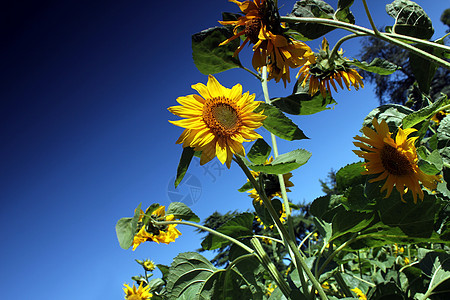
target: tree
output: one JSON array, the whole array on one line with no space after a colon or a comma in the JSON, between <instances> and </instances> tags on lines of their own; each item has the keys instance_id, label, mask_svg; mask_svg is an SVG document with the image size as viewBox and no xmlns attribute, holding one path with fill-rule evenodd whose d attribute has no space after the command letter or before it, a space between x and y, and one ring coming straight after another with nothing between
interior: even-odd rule
<instances>
[{"instance_id":1,"label":"tree","mask_svg":"<svg viewBox=\"0 0 450 300\"><path fill-rule=\"evenodd\" d=\"M332 169L331 169L328 174L326 179L324 180L319 179L320 185L321 183L322 191L327 195L333 195L338 194L337 186L336 181L336 171Z\"/></svg>"}]
</instances>

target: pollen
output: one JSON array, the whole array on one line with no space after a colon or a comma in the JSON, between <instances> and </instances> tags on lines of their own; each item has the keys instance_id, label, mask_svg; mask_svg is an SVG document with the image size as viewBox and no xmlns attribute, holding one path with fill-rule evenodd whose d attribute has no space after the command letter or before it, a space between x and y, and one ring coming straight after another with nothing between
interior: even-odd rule
<instances>
[{"instance_id":1,"label":"pollen","mask_svg":"<svg viewBox=\"0 0 450 300\"><path fill-rule=\"evenodd\" d=\"M225 136L231 136L234 132L240 128L241 122L239 115L237 111L234 106L227 102L228 98L220 97L220 99L216 99L212 105L205 105L203 112L203 118L207 126L218 135Z\"/></svg>"}]
</instances>

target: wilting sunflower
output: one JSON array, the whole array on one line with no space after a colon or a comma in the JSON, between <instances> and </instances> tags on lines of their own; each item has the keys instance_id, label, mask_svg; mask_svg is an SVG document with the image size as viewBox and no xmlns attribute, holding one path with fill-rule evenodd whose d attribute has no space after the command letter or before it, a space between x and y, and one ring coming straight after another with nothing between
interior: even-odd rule
<instances>
[{"instance_id":1,"label":"wilting sunflower","mask_svg":"<svg viewBox=\"0 0 450 300\"><path fill-rule=\"evenodd\" d=\"M175 228L177 224L172 224L166 225L160 228L156 226L153 226L151 222L147 226L143 225L138 232L134 237L133 242L133 251L142 243L148 241L153 241L158 243L162 243L169 244L170 242L174 242L177 237L182 234ZM165 216L165 206L161 206L151 213L151 218L160 221L172 221L175 217L172 215ZM147 229L150 231L148 233Z\"/></svg>"},{"instance_id":2,"label":"wilting sunflower","mask_svg":"<svg viewBox=\"0 0 450 300\"><path fill-rule=\"evenodd\" d=\"M414 203L417 203L417 193L422 201L424 194L420 186L419 181L426 188L430 190L435 190L440 179L441 175L430 175L426 174L420 170L417 164L418 158L414 144L417 137L406 138L417 129L409 128L404 130L399 128L394 141L391 135L387 124L383 119L379 124L375 117L372 122L374 130L366 126L362 130L366 137L355 136L354 139L361 141L353 143L364 150L353 150L359 157L363 158L367 161L365 164L366 174L380 174L379 176L370 180L369 182L374 182L386 179L381 191L387 190L386 198L390 196L394 186L400 194L403 202L403 195L410 189L414 199Z\"/></svg>"},{"instance_id":3,"label":"wilting sunflower","mask_svg":"<svg viewBox=\"0 0 450 300\"><path fill-rule=\"evenodd\" d=\"M299 71L297 75L299 83L304 87L309 80L309 93L311 96L315 94L320 90L322 97L326 98L327 91L331 94L330 84L337 93L337 90L335 80L342 90L344 87L343 82L349 91L351 86L352 86L357 90L364 87L362 78L356 70L350 67L347 59L342 56L343 52L342 50L338 51L332 60L330 56L329 45L325 37L322 42L322 49L317 56L306 63Z\"/></svg>"},{"instance_id":4,"label":"wilting sunflower","mask_svg":"<svg viewBox=\"0 0 450 300\"><path fill-rule=\"evenodd\" d=\"M207 85L200 83L191 86L202 96L192 95L177 98L177 102L182 106L174 106L167 108L170 112L185 119L170 122L175 125L186 128L176 143L183 144L183 147L192 147L197 151L202 151L200 162L201 166L217 156L222 164L226 163L227 167L230 168L232 158L234 154L245 155L245 150L241 143L251 141L262 137L254 130L262 126L262 122L266 117L261 113L252 112L259 106L260 101L254 101L255 95L249 95L249 92L242 94L242 87L239 83L231 89L225 88L211 75L209 75Z\"/></svg>"},{"instance_id":5,"label":"wilting sunflower","mask_svg":"<svg viewBox=\"0 0 450 300\"><path fill-rule=\"evenodd\" d=\"M273 1L259 0L241 2L234 0L230 0L238 5L244 15L233 21L218 21L223 25L230 25L234 26L234 35L220 44L219 46L224 45L233 40L243 35L246 37L244 41L235 51L234 56L237 56L244 46L249 42L254 44L253 49L254 53L252 61L252 65L256 70L260 70L263 66L267 66L267 70L269 74L268 80L273 78L278 82L281 78L285 84L290 81L289 68L296 68L306 63L309 57L313 55L311 49L303 42L296 41L284 34L284 30L281 25L278 11L275 7Z\"/></svg>"},{"instance_id":6,"label":"wilting sunflower","mask_svg":"<svg viewBox=\"0 0 450 300\"><path fill-rule=\"evenodd\" d=\"M123 289L125 293L125 299L130 300L145 300L150 299L153 295L149 291L150 287L148 284L146 287L142 287L143 283L141 282L138 289L133 283L133 285L132 289L129 285L125 284L123 285L125 286Z\"/></svg>"}]
</instances>

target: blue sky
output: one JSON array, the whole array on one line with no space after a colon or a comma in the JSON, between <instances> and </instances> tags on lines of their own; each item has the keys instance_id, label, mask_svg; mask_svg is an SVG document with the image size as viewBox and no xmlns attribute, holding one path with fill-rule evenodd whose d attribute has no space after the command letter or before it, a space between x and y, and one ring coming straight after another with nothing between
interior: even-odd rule
<instances>
[{"instance_id":1,"label":"blue sky","mask_svg":"<svg viewBox=\"0 0 450 300\"><path fill-rule=\"evenodd\" d=\"M179 252L192 251L199 247L200 237L189 228L179 227L183 234L173 245L143 244L135 251L121 249L116 239L114 226L119 218L132 215L134 209L141 201L145 207L155 202L169 205L168 186L174 176L182 148L174 143L183 130L166 121L177 119L166 110L168 106L176 105L175 98L196 92L189 87L198 82L206 83L207 77L197 71L191 57L191 34L216 25L223 11L237 12L237 5L224 1L84 1L44 1L12 3L3 11L0 104L1 155L0 224L2 239L0 280L2 288L2 298L29 299L123 299L122 285L141 271L134 259L150 258L157 263L168 264ZM341 91L334 96L339 104L333 109L311 116L292 117L310 139L290 143L279 141L280 153L303 147L313 154L308 164L294 172L293 180L295 187L289 196L294 202L311 201L322 194L318 179L325 178L330 168L337 169L358 159L353 153L352 137L357 134L365 115L377 105L371 85L358 92ZM244 210L250 207L250 198L236 191L246 180L235 164L228 171L216 159L201 168L195 160L189 172L196 181L196 198L191 207L202 219L215 211ZM261 96L259 83L242 70L235 69L215 76L224 86L230 87L240 81L244 90ZM439 19L446 1L419 1L434 22L437 37L446 31ZM384 5L391 2L383 0L369 5L378 25L391 25L392 21L384 12ZM360 1L356 1L353 9L358 24L368 26ZM292 84L286 90L270 82L270 97L289 95ZM358 54L359 41L343 43L347 58ZM250 68L251 47L242 51L242 62ZM342 35L343 31L334 31L326 36L331 45ZM282 15L289 11L295 1L280 1ZM185 184L181 189L181 196L191 192ZM314 41L310 46L317 50L320 41ZM336 0L328 2L336 8Z\"/></svg>"}]
</instances>

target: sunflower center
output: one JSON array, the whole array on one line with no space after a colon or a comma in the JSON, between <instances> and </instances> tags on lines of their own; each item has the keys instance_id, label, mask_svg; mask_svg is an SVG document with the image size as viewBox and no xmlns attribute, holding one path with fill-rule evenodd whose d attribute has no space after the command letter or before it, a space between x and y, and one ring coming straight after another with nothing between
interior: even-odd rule
<instances>
[{"instance_id":1,"label":"sunflower center","mask_svg":"<svg viewBox=\"0 0 450 300\"><path fill-rule=\"evenodd\" d=\"M259 39L258 36L260 31L261 25L261 20L258 18L254 18L256 19L251 19L247 21L246 22L244 31L246 36L248 37L253 44L255 44L257 43Z\"/></svg>"},{"instance_id":2,"label":"sunflower center","mask_svg":"<svg viewBox=\"0 0 450 300\"><path fill-rule=\"evenodd\" d=\"M397 176L401 176L410 174L414 172L414 170L408 157L403 154L393 147L389 145L384 145L380 153L380 156L383 167L391 174Z\"/></svg>"},{"instance_id":3,"label":"sunflower center","mask_svg":"<svg viewBox=\"0 0 450 300\"><path fill-rule=\"evenodd\" d=\"M214 103L211 105L206 105L203 114L203 118L207 126L212 130L218 135L225 136L230 136L239 128L241 121L239 117L238 113L235 108L231 105L227 103L220 102L218 103ZM220 101L226 99L217 99ZM213 101L218 100L214 99Z\"/></svg>"}]
</instances>

